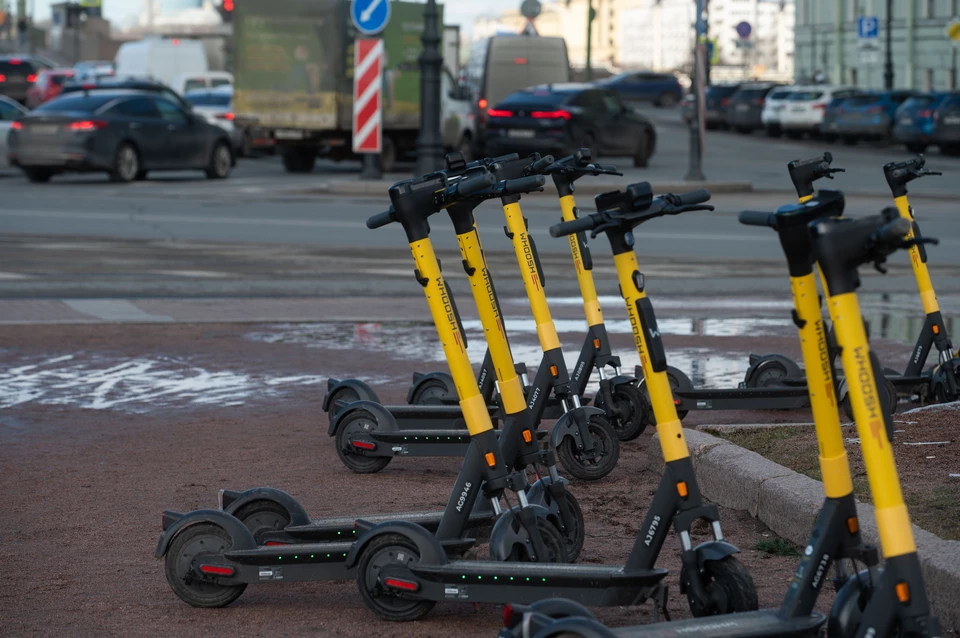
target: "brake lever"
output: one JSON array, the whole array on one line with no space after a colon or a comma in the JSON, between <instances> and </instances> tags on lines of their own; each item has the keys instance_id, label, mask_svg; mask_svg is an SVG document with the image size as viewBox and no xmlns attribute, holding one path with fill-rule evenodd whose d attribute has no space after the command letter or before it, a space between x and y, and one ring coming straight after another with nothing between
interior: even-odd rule
<instances>
[{"instance_id":1,"label":"brake lever","mask_svg":"<svg viewBox=\"0 0 960 638\"><path fill-rule=\"evenodd\" d=\"M831 167L824 176L829 179L834 179L833 174L836 173L841 172L845 172L845 169L841 168L833 168Z\"/></svg>"},{"instance_id":2,"label":"brake lever","mask_svg":"<svg viewBox=\"0 0 960 638\"><path fill-rule=\"evenodd\" d=\"M873 266L875 270L882 274L887 274L888 270L884 265L886 258L881 258L873 262Z\"/></svg>"},{"instance_id":3,"label":"brake lever","mask_svg":"<svg viewBox=\"0 0 960 638\"><path fill-rule=\"evenodd\" d=\"M591 239L596 239L599 235L601 233L611 228L615 228L617 224L609 213L603 212L599 212L600 217L604 220L602 224L595 226L591 233Z\"/></svg>"},{"instance_id":4,"label":"brake lever","mask_svg":"<svg viewBox=\"0 0 960 638\"><path fill-rule=\"evenodd\" d=\"M923 168L922 175L933 176L942 176L943 173L939 171L931 171L924 169Z\"/></svg>"}]
</instances>

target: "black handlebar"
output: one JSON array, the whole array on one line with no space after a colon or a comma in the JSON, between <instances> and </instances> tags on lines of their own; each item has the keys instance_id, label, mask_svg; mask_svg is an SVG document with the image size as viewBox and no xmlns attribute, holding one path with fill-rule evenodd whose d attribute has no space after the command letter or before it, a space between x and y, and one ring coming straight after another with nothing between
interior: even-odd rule
<instances>
[{"instance_id":1,"label":"black handlebar","mask_svg":"<svg viewBox=\"0 0 960 638\"><path fill-rule=\"evenodd\" d=\"M556 238L581 232L591 230L595 227L598 218L592 214L574 220L561 222L550 227L549 232L551 236Z\"/></svg>"},{"instance_id":2,"label":"black handlebar","mask_svg":"<svg viewBox=\"0 0 960 638\"><path fill-rule=\"evenodd\" d=\"M376 229L387 225L395 221L393 208L391 209L367 218L366 225L368 229Z\"/></svg>"},{"instance_id":3,"label":"black handlebar","mask_svg":"<svg viewBox=\"0 0 960 638\"><path fill-rule=\"evenodd\" d=\"M771 227L775 227L776 221L774 213L759 211L744 210L739 213L738 219L741 224L753 226Z\"/></svg>"},{"instance_id":4,"label":"black handlebar","mask_svg":"<svg viewBox=\"0 0 960 638\"><path fill-rule=\"evenodd\" d=\"M908 160L900 162L891 162L883 166L884 175L894 197L900 197L907 194L906 184L911 181L922 176L933 175L941 175L941 172L931 171L925 168L925 159L922 154L918 154L917 156Z\"/></svg>"},{"instance_id":5,"label":"black handlebar","mask_svg":"<svg viewBox=\"0 0 960 638\"><path fill-rule=\"evenodd\" d=\"M511 180L506 180L501 183L500 194L515 194L528 193L534 191L542 191L546 180L544 176L539 174Z\"/></svg>"},{"instance_id":6,"label":"black handlebar","mask_svg":"<svg viewBox=\"0 0 960 638\"><path fill-rule=\"evenodd\" d=\"M876 231L871 239L874 245L893 248L902 243L906 234L910 231L912 226L909 220L900 217L883 226Z\"/></svg>"},{"instance_id":7,"label":"black handlebar","mask_svg":"<svg viewBox=\"0 0 960 638\"><path fill-rule=\"evenodd\" d=\"M704 203L710 200L711 195L709 191L705 189L699 189L677 195L666 195L662 196L671 204L679 207L692 206Z\"/></svg>"},{"instance_id":8,"label":"black handlebar","mask_svg":"<svg viewBox=\"0 0 960 638\"><path fill-rule=\"evenodd\" d=\"M527 172L533 175L540 174L549 166L555 162L553 155L546 155L532 164L527 168Z\"/></svg>"},{"instance_id":9,"label":"black handlebar","mask_svg":"<svg viewBox=\"0 0 960 638\"><path fill-rule=\"evenodd\" d=\"M463 178L455 184L456 195L460 197L466 197L482 190L494 184L496 180L492 174L488 173L485 173L474 176Z\"/></svg>"}]
</instances>

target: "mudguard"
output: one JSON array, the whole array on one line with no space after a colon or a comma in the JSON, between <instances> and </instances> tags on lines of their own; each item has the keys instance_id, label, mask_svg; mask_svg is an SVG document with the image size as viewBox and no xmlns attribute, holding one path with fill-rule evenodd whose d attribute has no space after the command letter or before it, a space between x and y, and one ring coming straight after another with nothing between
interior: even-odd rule
<instances>
[{"instance_id":1,"label":"mudguard","mask_svg":"<svg viewBox=\"0 0 960 638\"><path fill-rule=\"evenodd\" d=\"M329 414L331 410L335 407L333 400L338 390L345 389L351 389L358 395L360 400L374 401L379 403L380 401L376 393L369 385L362 381L355 379L338 380L332 378L328 380L328 391L324 398L322 405L322 409Z\"/></svg>"},{"instance_id":2,"label":"mudguard","mask_svg":"<svg viewBox=\"0 0 960 638\"><path fill-rule=\"evenodd\" d=\"M221 503L222 511L233 516L243 507L251 502L264 500L277 503L286 510L290 519L290 524L294 526L310 524L310 519L302 505L290 495L276 488L264 487L259 487L240 492L236 492L228 490L221 490Z\"/></svg>"},{"instance_id":3,"label":"mudguard","mask_svg":"<svg viewBox=\"0 0 960 638\"><path fill-rule=\"evenodd\" d=\"M397 429L396 421L392 414L382 405L379 402L370 400L362 400L352 402L338 412L330 419L330 423L328 429L328 436L334 437L339 423L350 414L359 410L365 410L372 413L377 421L379 427L386 429Z\"/></svg>"},{"instance_id":4,"label":"mudguard","mask_svg":"<svg viewBox=\"0 0 960 638\"><path fill-rule=\"evenodd\" d=\"M553 479L548 476L544 476L531 485L526 492L528 501L532 505L542 506L548 510L550 520L561 529L559 523L562 523L562 516L560 510L559 502L554 499L548 499L547 489ZM568 486L570 481L560 476L560 481L563 485ZM478 499L478 503L481 500L487 499Z\"/></svg>"},{"instance_id":5,"label":"mudguard","mask_svg":"<svg viewBox=\"0 0 960 638\"><path fill-rule=\"evenodd\" d=\"M588 422L594 416L606 417L604 410L590 406L581 406L581 407L563 414L558 419L551 433L551 447L555 450L566 436L574 437L574 432L576 429L576 423L574 420L574 413L577 412L582 415Z\"/></svg>"},{"instance_id":6,"label":"mudguard","mask_svg":"<svg viewBox=\"0 0 960 638\"><path fill-rule=\"evenodd\" d=\"M345 563L346 567L351 569L355 567L366 546L376 537L386 534L398 534L408 539L417 546L421 563L436 565L442 565L448 562L447 556L442 546L431 533L419 525L406 521L387 521L374 526L360 536L355 542L347 556Z\"/></svg>"},{"instance_id":7,"label":"mudguard","mask_svg":"<svg viewBox=\"0 0 960 638\"><path fill-rule=\"evenodd\" d=\"M863 591L872 588L874 584L879 583L883 570L878 568L876 575L872 575L869 570L863 570L856 575L850 576L837 592L828 619L828 634L839 636L844 635L851 636L855 635L860 626L863 614L861 607L861 598L864 597L869 600L872 596L872 591Z\"/></svg>"},{"instance_id":8,"label":"mudguard","mask_svg":"<svg viewBox=\"0 0 960 638\"><path fill-rule=\"evenodd\" d=\"M232 515L214 509L204 509L190 512L181 516L161 534L155 553L155 558L162 558L167 552L171 543L178 533L190 526L202 523L212 523L221 527L231 536L232 549L253 549L258 546L252 534L246 526ZM164 512L164 520L168 521L177 515L172 512Z\"/></svg>"},{"instance_id":9,"label":"mudguard","mask_svg":"<svg viewBox=\"0 0 960 638\"><path fill-rule=\"evenodd\" d=\"M795 379L804 379L804 374L796 362L788 357L778 354L770 354L768 355L751 355L750 360L750 366L745 374L744 381L745 387L756 387L756 380L760 373L766 368L772 365L780 364L786 371L786 378Z\"/></svg>"},{"instance_id":10,"label":"mudguard","mask_svg":"<svg viewBox=\"0 0 960 638\"><path fill-rule=\"evenodd\" d=\"M625 384L636 385L638 384L638 379L636 376L626 375L618 375L610 379L611 386L615 388L618 386Z\"/></svg>"},{"instance_id":11,"label":"mudguard","mask_svg":"<svg viewBox=\"0 0 960 638\"><path fill-rule=\"evenodd\" d=\"M712 540L702 543L694 548L698 563L699 568L702 569L707 562L718 560L731 556L740 552L737 547L725 541Z\"/></svg>"},{"instance_id":12,"label":"mudguard","mask_svg":"<svg viewBox=\"0 0 960 638\"><path fill-rule=\"evenodd\" d=\"M519 507L513 507L509 511L505 511L497 520L491 533L489 542L490 554L493 560L506 561L510 555L511 551L515 544L525 544L526 531L519 523L514 530L513 522L519 514ZM528 507L532 509L538 518L549 522L550 511L542 505L535 505L531 503Z\"/></svg>"},{"instance_id":13,"label":"mudguard","mask_svg":"<svg viewBox=\"0 0 960 638\"><path fill-rule=\"evenodd\" d=\"M407 403L412 405L414 397L421 386L426 382L430 380L438 380L442 382L446 389L446 393L455 400L457 399L456 387L451 375L449 373L441 372L420 373L416 372L413 375L413 385L409 388L406 399Z\"/></svg>"},{"instance_id":14,"label":"mudguard","mask_svg":"<svg viewBox=\"0 0 960 638\"><path fill-rule=\"evenodd\" d=\"M692 382L684 372L672 366L668 365L666 371L667 375L673 377L677 384L677 391L681 392L685 392L694 390ZM635 373L638 380L637 384L638 388L644 388L645 384L645 380L642 366L638 365L635 368Z\"/></svg>"}]
</instances>

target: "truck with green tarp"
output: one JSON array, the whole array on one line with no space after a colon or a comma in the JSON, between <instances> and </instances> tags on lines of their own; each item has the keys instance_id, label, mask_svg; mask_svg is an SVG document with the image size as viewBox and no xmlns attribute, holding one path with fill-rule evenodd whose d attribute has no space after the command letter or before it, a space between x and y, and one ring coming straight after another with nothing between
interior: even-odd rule
<instances>
[{"instance_id":1,"label":"truck with green tarp","mask_svg":"<svg viewBox=\"0 0 960 638\"><path fill-rule=\"evenodd\" d=\"M291 172L311 172L318 154L337 160L353 156L351 144L354 42L359 35L351 21L348 0L243 0L234 6L234 120L244 127L254 127L272 138L283 157L285 168ZM386 28L377 36L384 40L385 59L382 96L383 148L381 159L384 170L390 170L396 158L414 152L420 124L420 74L418 62L422 49L424 3L391 2L391 15ZM456 148L469 144L473 126L468 95L458 84L449 68L444 69L442 97L443 131L446 146Z\"/></svg>"}]
</instances>

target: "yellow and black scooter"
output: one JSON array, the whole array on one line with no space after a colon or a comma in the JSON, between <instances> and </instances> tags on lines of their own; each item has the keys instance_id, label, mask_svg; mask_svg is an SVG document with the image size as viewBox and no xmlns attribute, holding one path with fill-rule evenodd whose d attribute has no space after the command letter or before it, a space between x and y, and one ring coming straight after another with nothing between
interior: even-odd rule
<instances>
[{"instance_id":1,"label":"yellow and black scooter","mask_svg":"<svg viewBox=\"0 0 960 638\"><path fill-rule=\"evenodd\" d=\"M534 607L514 609L500 637L569 635L596 638L698 635L714 638L761 638L792 635L815 635L826 619L813 608L832 563L838 568L835 582L839 590L830 612L829 635L844 638L877 638L890 635L939 637L939 624L929 608L906 505L903 500L891 446L893 430L891 417L882 405L877 383L879 365L870 351L856 294L859 284L858 267L869 263L880 264L894 251L914 245L917 239L904 239L911 225L890 208L884 214L857 220L838 219L844 201L835 193L824 193L804 204L785 206L774 213L741 212L740 222L777 229L788 262L804 356L808 369L826 499L781 608L709 618L611 630L596 622L586 610L568 601L551 601L539 609ZM813 271L814 259L818 262L828 290L827 303L842 353L841 358L846 375L859 381L849 390L875 506L882 551L887 563L880 569L877 549L861 542L850 473L836 412L821 399L833 393L829 362L820 358L828 351ZM625 214L601 213L587 217L595 228L638 224L655 216L683 212L671 195L640 204L640 210ZM844 560L863 563L868 569L851 575L841 568ZM640 330L649 331L649 323L641 323ZM576 229L589 228L587 220Z\"/></svg>"}]
</instances>

